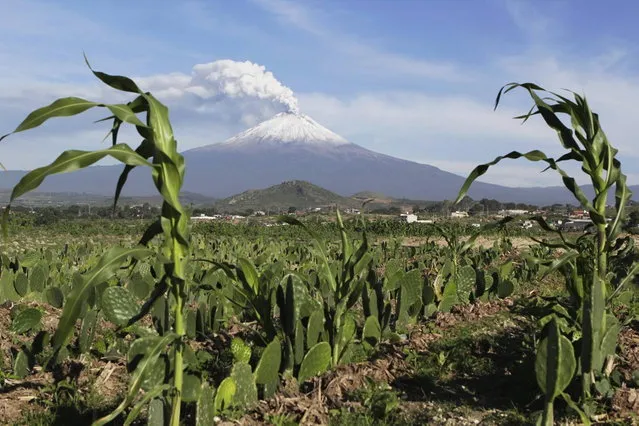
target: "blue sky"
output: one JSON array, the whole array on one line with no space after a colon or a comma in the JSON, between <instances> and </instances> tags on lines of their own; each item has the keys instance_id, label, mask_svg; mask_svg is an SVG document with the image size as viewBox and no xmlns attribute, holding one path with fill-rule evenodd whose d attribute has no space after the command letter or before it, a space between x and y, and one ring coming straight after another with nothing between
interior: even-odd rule
<instances>
[{"instance_id":1,"label":"blue sky","mask_svg":"<svg viewBox=\"0 0 639 426\"><path fill-rule=\"evenodd\" d=\"M639 13L639 4L633 1L491 0L252 0L186 1L152 0L93 2L78 0L57 1L0 0L0 133L10 132L30 110L65 95L104 100L120 99L97 83L81 59L84 50L96 69L134 77L168 104L182 150L219 142L285 108L273 93L296 98L301 111L353 142L386 154L438 166L465 175L477 164L509 151L539 148L553 155L560 152L554 133L535 120L523 126L510 118L528 109L529 101L522 93L509 96L496 112L491 109L499 87L511 81L533 81L553 90L568 88L586 94L613 144L620 149L622 162L631 183L639 183L639 144L633 139L636 104L639 94L639 28L633 20ZM34 168L50 161L64 149L90 149L99 147L106 128L90 122L101 115L91 112L88 117L59 120L35 131L6 138L0 147L0 160L10 169ZM491 170L483 180L511 186L560 184L557 177L521 162L510 162ZM222 86L245 68L260 74L248 87Z\"/></svg>"}]
</instances>

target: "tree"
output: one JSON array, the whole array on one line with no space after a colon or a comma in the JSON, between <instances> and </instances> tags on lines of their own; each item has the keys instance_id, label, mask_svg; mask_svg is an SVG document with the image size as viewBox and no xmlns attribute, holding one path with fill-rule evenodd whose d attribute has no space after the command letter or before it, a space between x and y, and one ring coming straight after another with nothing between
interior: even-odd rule
<instances>
[{"instance_id":1,"label":"tree","mask_svg":"<svg viewBox=\"0 0 639 426\"><path fill-rule=\"evenodd\" d=\"M290 206L287 211L288 214L292 214L296 212L297 210L297 208L293 206Z\"/></svg>"},{"instance_id":2,"label":"tree","mask_svg":"<svg viewBox=\"0 0 639 426\"><path fill-rule=\"evenodd\" d=\"M639 210L636 209L631 211L628 215L626 222L626 228L627 230L631 230L635 229L639 227Z\"/></svg>"},{"instance_id":3,"label":"tree","mask_svg":"<svg viewBox=\"0 0 639 426\"><path fill-rule=\"evenodd\" d=\"M479 203L478 203L474 205L468 210L469 215L472 216L478 216L482 215L485 211L485 206Z\"/></svg>"}]
</instances>

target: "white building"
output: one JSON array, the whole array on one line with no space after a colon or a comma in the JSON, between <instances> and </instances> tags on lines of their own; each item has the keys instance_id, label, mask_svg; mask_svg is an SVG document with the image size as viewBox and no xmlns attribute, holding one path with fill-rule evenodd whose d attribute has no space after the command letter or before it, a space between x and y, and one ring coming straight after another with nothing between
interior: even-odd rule
<instances>
[{"instance_id":1,"label":"white building","mask_svg":"<svg viewBox=\"0 0 639 426\"><path fill-rule=\"evenodd\" d=\"M412 223L417 222L418 218L416 214L402 213L404 214L400 214L400 218L404 221L408 223Z\"/></svg>"},{"instance_id":2,"label":"white building","mask_svg":"<svg viewBox=\"0 0 639 426\"><path fill-rule=\"evenodd\" d=\"M451 218L465 218L469 217L469 216L468 212L464 211L455 211L451 213Z\"/></svg>"},{"instance_id":3,"label":"white building","mask_svg":"<svg viewBox=\"0 0 639 426\"><path fill-rule=\"evenodd\" d=\"M530 213L526 210L513 209L509 209L507 210L500 210L498 213L499 216L515 216L527 214Z\"/></svg>"},{"instance_id":4,"label":"white building","mask_svg":"<svg viewBox=\"0 0 639 426\"><path fill-rule=\"evenodd\" d=\"M433 221L431 220L419 220L417 215L409 213L403 213L405 214L400 214L400 218L407 223L433 223Z\"/></svg>"},{"instance_id":5,"label":"white building","mask_svg":"<svg viewBox=\"0 0 639 426\"><path fill-rule=\"evenodd\" d=\"M220 215L208 216L204 214L200 214L200 216L197 216L191 217L192 222L193 221L208 221L220 219L221 217Z\"/></svg>"}]
</instances>

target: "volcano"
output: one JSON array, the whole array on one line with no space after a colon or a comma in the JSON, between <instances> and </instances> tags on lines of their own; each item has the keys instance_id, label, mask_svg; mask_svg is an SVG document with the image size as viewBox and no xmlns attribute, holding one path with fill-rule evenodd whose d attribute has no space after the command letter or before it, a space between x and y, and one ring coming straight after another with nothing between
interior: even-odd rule
<instances>
[{"instance_id":1,"label":"volcano","mask_svg":"<svg viewBox=\"0 0 639 426\"><path fill-rule=\"evenodd\" d=\"M344 196L367 190L378 192L397 198L433 200L454 199L464 181L463 177L442 170L433 166L400 159L372 151L353 143L323 126L307 115L289 112L280 114L221 143L209 145L183 152L188 166L185 187L192 191L223 198L250 189L260 189L291 180L307 181ZM543 197L544 189L525 189L526 196L517 189L477 182L473 186L469 194L474 198L490 198L519 202L539 199L537 192Z\"/></svg>"},{"instance_id":2,"label":"volcano","mask_svg":"<svg viewBox=\"0 0 639 426\"><path fill-rule=\"evenodd\" d=\"M218 198L223 198L248 190L265 188L292 180L306 181L347 197L362 191L371 191L397 198L432 200L455 199L465 178L429 165L396 158L375 152L353 143L323 126L308 116L295 112L286 112L277 115L225 141L185 151L186 169L184 190ZM97 166L69 174L58 175L48 178L39 190L51 192L80 192L111 195L122 166ZM508 202L520 202L543 205L573 201L570 194L562 187L514 188L480 182L476 182L468 193L475 199L488 198ZM155 193L147 170L136 170L130 176L123 195L146 195ZM11 188L25 172L0 172L0 188Z\"/></svg>"}]
</instances>

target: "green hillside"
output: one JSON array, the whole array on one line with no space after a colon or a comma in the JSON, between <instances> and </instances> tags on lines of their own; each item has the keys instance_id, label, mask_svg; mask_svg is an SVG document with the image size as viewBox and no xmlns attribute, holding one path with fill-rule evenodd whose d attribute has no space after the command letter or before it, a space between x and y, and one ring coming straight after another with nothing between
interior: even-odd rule
<instances>
[{"instance_id":1,"label":"green hillside","mask_svg":"<svg viewBox=\"0 0 639 426\"><path fill-rule=\"evenodd\" d=\"M358 208L362 202L341 196L323 188L304 181L295 180L286 182L264 189L247 191L218 201L215 206L221 212L238 212L248 210L270 212L285 212L291 207L301 210L318 207L322 208L337 205L343 208L353 207Z\"/></svg>"}]
</instances>

